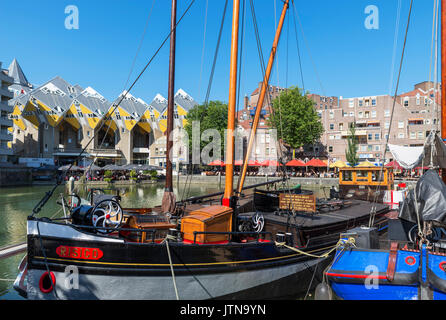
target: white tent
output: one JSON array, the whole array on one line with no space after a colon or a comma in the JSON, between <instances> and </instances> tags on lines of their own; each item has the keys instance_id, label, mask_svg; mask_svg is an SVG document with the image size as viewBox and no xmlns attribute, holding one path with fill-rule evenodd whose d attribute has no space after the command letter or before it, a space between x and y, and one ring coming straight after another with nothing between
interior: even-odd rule
<instances>
[{"instance_id":1,"label":"white tent","mask_svg":"<svg viewBox=\"0 0 446 320\"><path fill-rule=\"evenodd\" d=\"M423 147L407 147L389 144L389 149L396 161L405 169L412 169L418 166L430 166L431 164L435 167L446 168L446 145L438 135L438 134L432 133L427 138Z\"/></svg>"}]
</instances>

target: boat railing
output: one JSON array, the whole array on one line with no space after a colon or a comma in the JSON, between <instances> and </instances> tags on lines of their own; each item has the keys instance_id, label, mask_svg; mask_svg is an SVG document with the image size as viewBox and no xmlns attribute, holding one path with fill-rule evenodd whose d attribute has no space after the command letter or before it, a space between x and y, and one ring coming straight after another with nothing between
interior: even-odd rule
<instances>
[{"instance_id":1,"label":"boat railing","mask_svg":"<svg viewBox=\"0 0 446 320\"><path fill-rule=\"evenodd\" d=\"M253 232L223 232L203 231L195 231L193 232L194 236L194 239L193 244L197 244L196 239L198 235L227 235L228 237L228 241L234 237L235 236L246 236L244 237L254 236L256 242L264 241L267 239L265 239L267 235L270 237L270 241L272 241L272 233L270 232L259 232L261 233Z\"/></svg>"},{"instance_id":2,"label":"boat railing","mask_svg":"<svg viewBox=\"0 0 446 320\"><path fill-rule=\"evenodd\" d=\"M92 232L88 232L95 236L100 236L110 238L119 238L121 233L127 231L132 232L143 233L147 233L151 234L151 242L154 243L156 238L155 237L157 231L160 231L156 229L142 229L138 228L118 227L117 228L111 227L98 227L86 225L70 224L68 225L84 232L88 230L94 231ZM59 224L66 226L67 224L63 223L55 222L55 220L66 220L66 218L55 218L57 219L52 219L52 223ZM93 232L98 230L104 231L103 233L99 232L100 233ZM107 230L111 233L106 233Z\"/></svg>"},{"instance_id":3,"label":"boat railing","mask_svg":"<svg viewBox=\"0 0 446 320\"><path fill-rule=\"evenodd\" d=\"M97 227L86 225L79 225L71 224L70 226L76 229L83 231L90 230L94 232L88 232L95 236L100 236L110 238L120 238L122 232L147 233L151 235L150 239L151 243L156 243L156 233L161 230L155 229L144 229L136 228L120 227L116 228L108 227ZM196 239L197 235L201 234L208 235L228 235L228 240L234 236L249 237L255 238L256 242L268 241L265 236L269 236L269 241L272 241L272 232L259 232L261 233L253 232L216 232L194 231L194 239L193 244L197 244ZM66 220L66 218L53 219L52 223L66 225L65 223L56 222L53 220ZM108 234L104 233L95 233L94 231L98 229L102 231L111 231Z\"/></svg>"}]
</instances>

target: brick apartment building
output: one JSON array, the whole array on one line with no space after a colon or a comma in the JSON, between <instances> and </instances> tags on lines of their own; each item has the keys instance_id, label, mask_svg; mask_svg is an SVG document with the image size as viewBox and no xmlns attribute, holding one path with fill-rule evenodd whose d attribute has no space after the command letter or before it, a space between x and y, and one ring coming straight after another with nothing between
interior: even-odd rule
<instances>
[{"instance_id":1,"label":"brick apartment building","mask_svg":"<svg viewBox=\"0 0 446 320\"><path fill-rule=\"evenodd\" d=\"M422 146L430 130L438 130L440 118L439 109L434 106L440 105L440 85L425 81L415 85L412 91L399 95L396 100L392 124L391 119L393 104L393 96L387 95L366 96L350 98L336 97L327 97L316 94L309 94L308 98L314 102L314 106L320 117L325 130L320 141L313 146L307 146L294 156L302 159L316 157L325 159L329 158L331 163L338 160L346 161L345 152L351 125L355 125L358 142L358 154L360 161L378 162L382 159L386 141L390 129L389 143L404 146ZM245 97L244 107L237 114L238 126L248 131L251 126L262 83L259 83L259 87L249 97ZM259 125L259 134L266 133L269 129L267 122L270 113L269 100L266 98ZM286 89L273 86L270 86L270 92L273 100ZM277 148L276 144L265 144L267 154L277 153ZM392 160L392 154L387 151L386 160ZM437 103L433 104L436 98Z\"/></svg>"},{"instance_id":2,"label":"brick apartment building","mask_svg":"<svg viewBox=\"0 0 446 320\"><path fill-rule=\"evenodd\" d=\"M392 124L391 119L393 104L393 97L388 95L368 96L349 98L340 97L337 106L334 97L322 97L315 95L309 96L315 103L315 107L321 118L325 131L320 141L326 147L331 161L341 160L346 161L345 152L347 145L347 138L349 134L349 126L355 125L358 142L358 154L360 161L366 160L377 163L382 157L390 127L389 143L404 146L422 146L427 136L432 129L436 130L439 125L439 115L434 108L435 98L439 106L440 96L440 89L438 83L436 88L433 82L422 82L414 86L414 90L400 95L396 98ZM391 159L392 155L387 151L385 159ZM333 98L333 103L328 102Z\"/></svg>"}]
</instances>

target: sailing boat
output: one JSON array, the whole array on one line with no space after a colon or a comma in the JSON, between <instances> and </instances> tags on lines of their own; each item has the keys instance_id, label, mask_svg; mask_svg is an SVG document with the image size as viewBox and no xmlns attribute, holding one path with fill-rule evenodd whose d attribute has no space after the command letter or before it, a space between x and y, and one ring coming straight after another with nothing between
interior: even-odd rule
<instances>
[{"instance_id":1,"label":"sailing boat","mask_svg":"<svg viewBox=\"0 0 446 320\"><path fill-rule=\"evenodd\" d=\"M170 166L167 171L165 196L162 207L134 209L121 208L118 199L107 197L71 208L69 217L62 220L58 219L38 218L31 214L27 221L27 255L20 265L14 288L27 299L130 299L134 300L155 299L267 299L295 295L308 289L308 268L313 268L325 260L335 250L339 233L369 217L352 208L342 215L301 216L303 223L293 225L286 222L297 217L275 215L272 211L264 214L252 210L253 201L240 193L247 188L239 184L238 192L234 194L233 181L234 138L236 97L239 16L240 12L240 0L233 0L233 6L228 123L228 145L226 157L226 184L222 201L214 198L204 201L209 195L190 199L191 204L181 216L174 215ZM176 0L172 0L172 29L169 86L169 102L172 107L174 63ZM290 0L285 0L274 42L277 46ZM262 93L267 92L269 72L263 82ZM276 50L275 46L271 52L269 66L273 63ZM388 212L384 206L378 209L379 213Z\"/></svg>"},{"instance_id":2,"label":"sailing boat","mask_svg":"<svg viewBox=\"0 0 446 320\"><path fill-rule=\"evenodd\" d=\"M441 136L433 129L429 135L421 152L413 156L414 149L400 147L402 153L411 152L413 157L402 158L408 163L406 169L414 168L425 160L429 165L429 169L418 181L415 187L407 196L394 219L389 220L387 239L379 239L375 228L365 228L361 230L352 230L340 237L346 239L360 239L354 247L351 244L339 247L334 259L325 272L324 282L317 289L320 299L331 299L333 291L340 299L352 300L446 300L446 220L444 215L446 206L446 86L446 0L441 0L441 59L442 63L441 110ZM401 154L395 153L395 158L400 158ZM441 178L437 170L441 168Z\"/></svg>"}]
</instances>

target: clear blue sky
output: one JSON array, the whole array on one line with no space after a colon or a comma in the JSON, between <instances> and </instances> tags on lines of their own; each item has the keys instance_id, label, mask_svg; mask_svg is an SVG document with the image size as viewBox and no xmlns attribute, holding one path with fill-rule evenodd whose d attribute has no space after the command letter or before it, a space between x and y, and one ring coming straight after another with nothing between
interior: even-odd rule
<instances>
[{"instance_id":1,"label":"clear blue sky","mask_svg":"<svg viewBox=\"0 0 446 320\"><path fill-rule=\"evenodd\" d=\"M84 87L91 86L111 101L123 90L154 0L71 0L11 1L1 0L0 27L1 37L0 60L6 68L13 58L17 58L30 82L39 85L57 75L74 84L79 84ZM389 93L395 26L397 15L398 0L295 0L301 24L297 21L298 35L302 58L305 89L315 93L348 97ZM179 26L177 34L177 58L176 89L182 88L189 93L200 103L204 99L225 0L209 0L204 57L202 61L206 0L196 0L195 4ZM417 0L414 5L405 61L401 80L400 91L412 90L414 84L428 79L429 71L433 0ZM169 31L170 25L170 0L156 0L148 25L148 29L131 78L133 80L158 47ZM288 23L284 27L278 55L279 73L275 67L271 80L271 85L301 85L293 21L291 14L288 39ZM149 102L158 92L167 97L168 69L168 42L131 93ZM241 95L250 94L261 80L261 75L250 10L247 10L241 90ZM229 50L232 4L229 0L228 11L210 99L228 101ZM274 7L276 3L277 20L282 4L280 0L254 0L264 54L266 60L273 40L275 21ZM402 0L397 52L395 64L395 81L399 62L410 0ZM363 24L367 16L363 10L369 5L376 5L379 10L379 30L367 30ZM76 5L79 10L79 30L67 30L64 25L67 15L64 11L67 5ZM179 0L178 17L185 9L191 0ZM288 80L286 80L286 50L288 43ZM314 71L312 59L320 79L320 83ZM307 41L303 39L302 27Z\"/></svg>"}]
</instances>

